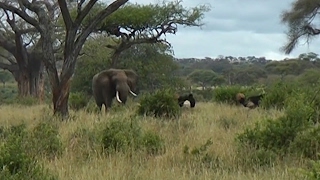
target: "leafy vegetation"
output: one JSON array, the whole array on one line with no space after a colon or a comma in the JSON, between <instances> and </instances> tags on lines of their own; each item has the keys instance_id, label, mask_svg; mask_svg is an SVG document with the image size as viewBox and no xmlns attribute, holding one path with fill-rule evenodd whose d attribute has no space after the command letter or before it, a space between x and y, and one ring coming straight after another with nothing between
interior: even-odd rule
<instances>
[{"instance_id":1,"label":"leafy vegetation","mask_svg":"<svg viewBox=\"0 0 320 180\"><path fill-rule=\"evenodd\" d=\"M181 113L180 108L178 105L178 98L176 94L171 89L167 90L168 89L157 90L153 93L148 93L141 97L140 100L139 106L137 110L137 114L140 115L146 115L155 117L174 118L179 117Z\"/></svg>"}]
</instances>

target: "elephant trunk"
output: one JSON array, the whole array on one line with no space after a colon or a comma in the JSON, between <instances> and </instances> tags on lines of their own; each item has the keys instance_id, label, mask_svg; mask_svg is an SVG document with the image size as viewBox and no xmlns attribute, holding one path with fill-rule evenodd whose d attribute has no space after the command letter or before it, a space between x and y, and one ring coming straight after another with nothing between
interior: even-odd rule
<instances>
[{"instance_id":1,"label":"elephant trunk","mask_svg":"<svg viewBox=\"0 0 320 180\"><path fill-rule=\"evenodd\" d=\"M116 98L119 103L121 103L125 104L127 100L128 93L132 94L132 95L136 96L136 94L131 91L129 86L126 84L118 84L116 88Z\"/></svg>"}]
</instances>

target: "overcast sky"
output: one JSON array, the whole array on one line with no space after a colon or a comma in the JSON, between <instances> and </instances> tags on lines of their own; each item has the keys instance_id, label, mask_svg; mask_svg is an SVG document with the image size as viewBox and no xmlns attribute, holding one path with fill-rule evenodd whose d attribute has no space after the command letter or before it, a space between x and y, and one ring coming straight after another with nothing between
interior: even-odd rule
<instances>
[{"instance_id":1,"label":"overcast sky","mask_svg":"<svg viewBox=\"0 0 320 180\"><path fill-rule=\"evenodd\" d=\"M280 24L280 14L284 9L288 9L294 0L217 0L183 0L183 6L190 7L200 4L210 4L212 11L205 13L204 23L206 24L201 28L180 28L175 35L167 35L167 39L173 46L176 58L188 58L193 57L198 58L211 57L213 58L219 55L243 56L254 56L259 57L263 56L268 59L281 60L287 57L295 57L302 53L309 52L314 52L318 53L316 48L320 43L319 38L312 41L309 46L302 41L298 47L288 56L278 50L286 41L286 37L284 33L286 29L285 25ZM145 4L154 3L158 0L128 0L133 3L137 2Z\"/></svg>"}]
</instances>

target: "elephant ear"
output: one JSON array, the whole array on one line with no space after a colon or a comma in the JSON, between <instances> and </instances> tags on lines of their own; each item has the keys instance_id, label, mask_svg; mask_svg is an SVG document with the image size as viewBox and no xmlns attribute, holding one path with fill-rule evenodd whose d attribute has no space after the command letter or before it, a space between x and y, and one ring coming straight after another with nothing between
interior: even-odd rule
<instances>
[{"instance_id":1,"label":"elephant ear","mask_svg":"<svg viewBox=\"0 0 320 180\"><path fill-rule=\"evenodd\" d=\"M135 87L137 83L138 79L138 75L132 70L127 69L123 70L125 73L127 77L128 84L130 87L131 88Z\"/></svg>"}]
</instances>

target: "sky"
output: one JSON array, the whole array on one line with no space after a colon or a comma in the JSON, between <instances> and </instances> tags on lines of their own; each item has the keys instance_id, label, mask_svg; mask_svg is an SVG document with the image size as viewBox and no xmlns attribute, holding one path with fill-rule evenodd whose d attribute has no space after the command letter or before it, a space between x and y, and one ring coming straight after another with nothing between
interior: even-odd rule
<instances>
[{"instance_id":1,"label":"sky","mask_svg":"<svg viewBox=\"0 0 320 180\"><path fill-rule=\"evenodd\" d=\"M174 54L176 58L202 58L207 57L214 58L220 55L226 56L243 57L250 56L263 57L274 60L282 60L285 58L297 57L301 53L313 52L317 53L317 44L320 44L320 38L314 40L308 45L303 40L295 50L289 55L285 55L280 49L286 42L286 26L280 23L280 15L282 11L288 9L294 0L243 0L183 0L182 4L186 7L193 7L202 4L207 4L211 6L211 10L205 14L203 21L206 24L201 27L186 27L188 28L179 27L176 35L167 35L166 38L173 46ZM146 4L158 2L160 0L128 0L132 3Z\"/></svg>"}]
</instances>

